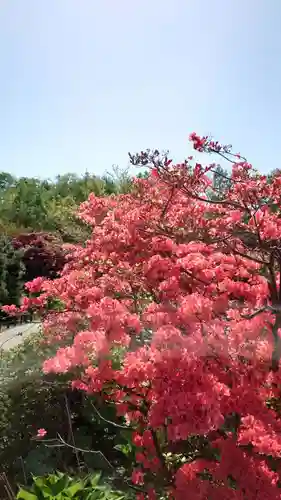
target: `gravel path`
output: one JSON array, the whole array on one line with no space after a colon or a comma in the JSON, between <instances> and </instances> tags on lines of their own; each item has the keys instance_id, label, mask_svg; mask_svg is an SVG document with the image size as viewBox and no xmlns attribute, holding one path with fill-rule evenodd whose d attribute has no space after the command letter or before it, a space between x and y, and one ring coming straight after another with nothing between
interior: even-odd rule
<instances>
[{"instance_id":1,"label":"gravel path","mask_svg":"<svg viewBox=\"0 0 281 500\"><path fill-rule=\"evenodd\" d=\"M40 328L40 323L31 323L29 324L19 325L0 332L0 350L2 349L6 351L19 345L26 338L31 334L37 333Z\"/></svg>"}]
</instances>

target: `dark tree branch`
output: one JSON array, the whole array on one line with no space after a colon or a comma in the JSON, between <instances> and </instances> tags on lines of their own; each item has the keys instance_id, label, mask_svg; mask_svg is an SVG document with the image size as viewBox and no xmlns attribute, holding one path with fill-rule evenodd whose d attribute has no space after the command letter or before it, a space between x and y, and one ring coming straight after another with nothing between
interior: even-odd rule
<instances>
[{"instance_id":1,"label":"dark tree branch","mask_svg":"<svg viewBox=\"0 0 281 500\"><path fill-rule=\"evenodd\" d=\"M272 327L272 332L273 336L274 346L272 354L272 370L274 371L278 371L279 367L280 357L281 359L281 339L278 334L278 330L280 329L281 325L281 317L280 313L276 315L274 324Z\"/></svg>"},{"instance_id":2,"label":"dark tree branch","mask_svg":"<svg viewBox=\"0 0 281 500\"><path fill-rule=\"evenodd\" d=\"M251 314L247 315L241 315L241 317L245 319L250 319L248 320L252 319L262 313L268 310L270 310L265 306L261 308Z\"/></svg>"},{"instance_id":3,"label":"dark tree branch","mask_svg":"<svg viewBox=\"0 0 281 500\"><path fill-rule=\"evenodd\" d=\"M105 419L98 410L92 402L90 403L95 412L101 420L117 428L128 430L132 429L134 428L126 425L124 425L118 424L112 421Z\"/></svg>"}]
</instances>

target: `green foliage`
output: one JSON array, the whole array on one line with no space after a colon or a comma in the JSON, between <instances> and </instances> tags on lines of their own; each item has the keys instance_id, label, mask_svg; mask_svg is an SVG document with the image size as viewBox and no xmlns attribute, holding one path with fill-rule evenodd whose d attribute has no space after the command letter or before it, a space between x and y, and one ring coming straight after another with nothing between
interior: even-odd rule
<instances>
[{"instance_id":1,"label":"green foliage","mask_svg":"<svg viewBox=\"0 0 281 500\"><path fill-rule=\"evenodd\" d=\"M1 239L0 237L0 303L1 305L6 304L8 299L7 280L7 264L6 243L6 239L2 237Z\"/></svg>"},{"instance_id":2,"label":"green foliage","mask_svg":"<svg viewBox=\"0 0 281 500\"><path fill-rule=\"evenodd\" d=\"M66 242L85 241L89 234L87 228L76 216L78 206L87 199L90 193L100 196L128 192L131 188L131 178L127 170L122 170L117 167L113 167L113 172L103 177L99 177L87 172L81 177L70 173L58 176L54 181L23 177L18 179L5 172L0 173L0 228L4 234L15 236L26 231L45 231L58 232Z\"/></svg>"},{"instance_id":3,"label":"green foliage","mask_svg":"<svg viewBox=\"0 0 281 500\"><path fill-rule=\"evenodd\" d=\"M273 181L274 177L279 176L281 171L279 170L281 169L277 168L273 170L269 173L267 177L268 183L271 183Z\"/></svg>"},{"instance_id":4,"label":"green foliage","mask_svg":"<svg viewBox=\"0 0 281 500\"><path fill-rule=\"evenodd\" d=\"M92 500L124 500L129 498L129 496L119 491L115 490L108 484L101 480L101 474L90 475L83 478L76 477L74 478L60 472L43 477L34 477L32 486L31 488L21 487L16 498L20 500L37 500L51 499L58 500L69 499Z\"/></svg>"},{"instance_id":5,"label":"green foliage","mask_svg":"<svg viewBox=\"0 0 281 500\"><path fill-rule=\"evenodd\" d=\"M231 180L229 176L229 172L221 167L222 166L217 166L214 172L213 176L213 180L212 193L211 195L212 199L220 199L224 197L226 192L228 191L231 186Z\"/></svg>"},{"instance_id":6,"label":"green foliage","mask_svg":"<svg viewBox=\"0 0 281 500\"><path fill-rule=\"evenodd\" d=\"M14 304L19 305L22 291L23 283L24 267L21 259L22 255L20 251L15 249L14 248L10 240L3 234L0 238L0 305ZM1 317L6 316L1 313Z\"/></svg>"},{"instance_id":7,"label":"green foliage","mask_svg":"<svg viewBox=\"0 0 281 500\"><path fill-rule=\"evenodd\" d=\"M138 173L136 177L140 179L148 179L150 174L151 173L147 170L144 171L139 173Z\"/></svg>"},{"instance_id":8,"label":"green foliage","mask_svg":"<svg viewBox=\"0 0 281 500\"><path fill-rule=\"evenodd\" d=\"M112 168L112 172L107 174L103 179L105 183L105 188L110 191L112 188L112 193L109 192L105 194L124 194L130 192L132 188L132 179L129 174L129 169L121 169L117 166L115 164Z\"/></svg>"},{"instance_id":9,"label":"green foliage","mask_svg":"<svg viewBox=\"0 0 281 500\"><path fill-rule=\"evenodd\" d=\"M62 388L60 384L48 384L42 374L42 362L48 356L53 354L53 350L48 346L40 346L41 335L37 334L27 339L16 348L6 352L0 352L0 457L1 469L15 477L21 472L20 456L27 460L29 454L33 451L39 452L40 445L32 439L36 433L37 427L46 426L55 433L57 429L62 429L62 424L66 421L63 396L66 385ZM36 456L34 462L35 464L44 463L44 458ZM31 455L29 462L33 460ZM30 471L34 472L31 466Z\"/></svg>"}]
</instances>

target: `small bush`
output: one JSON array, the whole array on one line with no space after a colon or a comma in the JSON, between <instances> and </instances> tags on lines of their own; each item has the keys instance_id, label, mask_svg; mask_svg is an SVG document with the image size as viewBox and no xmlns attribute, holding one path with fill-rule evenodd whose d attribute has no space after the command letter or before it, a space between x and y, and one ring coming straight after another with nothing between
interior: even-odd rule
<instances>
[{"instance_id":1,"label":"small bush","mask_svg":"<svg viewBox=\"0 0 281 500\"><path fill-rule=\"evenodd\" d=\"M111 486L101 480L101 475L97 474L83 478L72 478L65 474L58 473L56 474L52 474L45 477L34 477L32 486L29 490L25 487L21 487L16 498L20 500L36 500L51 499L56 500L69 499L92 500L122 500L129 499L128 495L117 490L113 490Z\"/></svg>"},{"instance_id":2,"label":"small bush","mask_svg":"<svg viewBox=\"0 0 281 500\"><path fill-rule=\"evenodd\" d=\"M24 473L44 473L52 471L51 456L42 456L41 446L32 439L36 433L38 427L48 426L50 432L61 429L66 420L63 396L66 389L66 385L50 383L51 379L47 380L43 375L41 369L42 361L49 352L51 348L41 346L41 337L40 333L29 338L13 350L0 352L0 457L1 471L7 473L11 480L22 480ZM23 462L26 470L23 472ZM36 465L35 470L32 464Z\"/></svg>"}]
</instances>

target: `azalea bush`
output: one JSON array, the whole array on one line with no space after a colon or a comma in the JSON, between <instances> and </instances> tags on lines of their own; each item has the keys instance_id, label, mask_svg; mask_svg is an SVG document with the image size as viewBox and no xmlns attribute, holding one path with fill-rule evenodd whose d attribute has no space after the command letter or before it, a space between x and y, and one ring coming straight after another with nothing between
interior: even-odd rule
<instances>
[{"instance_id":1,"label":"azalea bush","mask_svg":"<svg viewBox=\"0 0 281 500\"><path fill-rule=\"evenodd\" d=\"M12 242L13 246L16 250L21 250L22 254L22 261L25 267L25 281L30 281L38 277L46 277L52 279L58 276L59 273L65 263L65 253L63 249L63 242L60 237L51 233L37 232L30 233L22 233L13 238Z\"/></svg>"},{"instance_id":2,"label":"azalea bush","mask_svg":"<svg viewBox=\"0 0 281 500\"><path fill-rule=\"evenodd\" d=\"M136 178L131 193L110 197L91 196L80 208L80 218L92 227L92 235L85 245L73 247L71 260L66 264L60 277L53 281L37 280L29 284L30 297L19 310L35 307L43 311L48 304L59 301L60 309L49 310L44 317L45 340L51 344L60 340L61 346L54 356L44 362L44 373L73 373L72 388L98 395L115 406L117 413L132 433L133 455L132 483L138 488L137 499L151 499L167 496L177 499L224 499L271 500L281 498L280 480L281 430L280 410L281 300L281 217L281 176L278 172L270 181L238 154L233 154L230 147L193 133L190 137L196 150L216 155L229 161L230 170L221 192L212 183L212 174L223 175L214 162L205 167L191 158L175 166L166 154L149 150L130 156L131 163L151 170L148 178Z\"/></svg>"}]
</instances>

